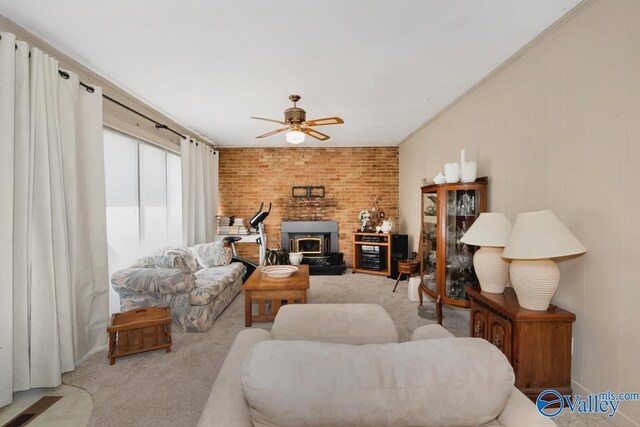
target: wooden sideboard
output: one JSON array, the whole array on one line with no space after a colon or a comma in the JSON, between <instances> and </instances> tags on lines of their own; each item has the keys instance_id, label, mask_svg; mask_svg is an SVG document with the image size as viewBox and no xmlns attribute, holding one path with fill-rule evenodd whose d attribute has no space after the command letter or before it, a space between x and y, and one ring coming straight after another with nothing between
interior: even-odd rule
<instances>
[{"instance_id":1,"label":"wooden sideboard","mask_svg":"<svg viewBox=\"0 0 640 427\"><path fill-rule=\"evenodd\" d=\"M467 292L470 300L470 335L488 340L504 353L514 369L515 377L515 386L534 402L541 392L548 389L553 389L564 395L571 395L571 367L572 325L575 320L575 314L552 305L545 311L532 311L520 307L513 288L506 288L503 294L484 293L480 289L468 288Z\"/></svg>"}]
</instances>

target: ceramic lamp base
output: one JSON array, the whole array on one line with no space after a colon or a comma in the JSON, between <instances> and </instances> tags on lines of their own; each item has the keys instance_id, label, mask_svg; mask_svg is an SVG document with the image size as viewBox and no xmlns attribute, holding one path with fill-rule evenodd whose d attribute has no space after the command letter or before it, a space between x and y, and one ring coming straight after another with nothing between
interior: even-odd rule
<instances>
[{"instance_id":1,"label":"ceramic lamp base","mask_svg":"<svg viewBox=\"0 0 640 427\"><path fill-rule=\"evenodd\" d=\"M503 248L497 247L482 247L474 254L474 266L476 274L479 280L482 291L493 293L503 293L509 276L509 262L502 258Z\"/></svg>"},{"instance_id":2,"label":"ceramic lamp base","mask_svg":"<svg viewBox=\"0 0 640 427\"><path fill-rule=\"evenodd\" d=\"M539 260L513 260L510 267L510 273L511 281L521 307L531 310L542 311L546 311L552 298L556 291L559 283L560 273L557 263L549 259L541 259Z\"/></svg>"}]
</instances>

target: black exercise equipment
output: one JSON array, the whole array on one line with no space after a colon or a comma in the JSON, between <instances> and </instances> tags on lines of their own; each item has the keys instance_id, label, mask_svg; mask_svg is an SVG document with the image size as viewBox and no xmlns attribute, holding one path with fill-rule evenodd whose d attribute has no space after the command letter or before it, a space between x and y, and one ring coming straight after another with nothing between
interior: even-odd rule
<instances>
[{"instance_id":1,"label":"black exercise equipment","mask_svg":"<svg viewBox=\"0 0 640 427\"><path fill-rule=\"evenodd\" d=\"M268 211L263 211L264 204L262 201L259 209L249 221L250 226L255 229L259 236L256 241L259 245L260 257L260 261L263 262L266 251L266 242L264 236L264 227L263 222L269 215L272 208L272 204L270 201ZM240 262L244 264L246 269L245 273L243 276L243 283L248 279L258 266L248 259L238 256L235 247L235 242L240 241L243 237L235 235L224 236L223 240L224 244L231 247L233 255L232 262Z\"/></svg>"}]
</instances>

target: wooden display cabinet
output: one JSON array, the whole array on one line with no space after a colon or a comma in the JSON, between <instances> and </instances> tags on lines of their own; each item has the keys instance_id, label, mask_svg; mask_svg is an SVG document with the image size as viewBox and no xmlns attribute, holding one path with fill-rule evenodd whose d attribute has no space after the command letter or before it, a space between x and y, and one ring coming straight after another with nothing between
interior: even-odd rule
<instances>
[{"instance_id":1,"label":"wooden display cabinet","mask_svg":"<svg viewBox=\"0 0 640 427\"><path fill-rule=\"evenodd\" d=\"M461 243L460 239L481 213L486 212L488 178L482 177L471 183L460 183L422 186L421 191L421 229L419 249L419 256L421 263L421 283L419 287L420 304L422 304L423 292L436 299L440 298L442 303L456 306L469 307L466 289L470 287L477 287L478 283L473 266L473 255L478 247Z\"/></svg>"},{"instance_id":2,"label":"wooden display cabinet","mask_svg":"<svg viewBox=\"0 0 640 427\"><path fill-rule=\"evenodd\" d=\"M575 314L552 305L545 311L532 311L520 307L513 289L509 287L501 294L483 292L478 289L467 289L470 300L470 336L484 339L490 342L504 353L515 371L515 386L534 402L541 392L548 389L553 389L564 395L571 395L571 349L572 325L575 320Z\"/></svg>"}]
</instances>

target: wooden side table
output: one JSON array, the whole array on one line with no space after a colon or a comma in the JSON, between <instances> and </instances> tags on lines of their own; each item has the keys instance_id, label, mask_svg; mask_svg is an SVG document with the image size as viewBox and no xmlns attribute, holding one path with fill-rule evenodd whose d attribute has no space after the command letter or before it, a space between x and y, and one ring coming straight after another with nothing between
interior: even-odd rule
<instances>
[{"instance_id":1,"label":"wooden side table","mask_svg":"<svg viewBox=\"0 0 640 427\"><path fill-rule=\"evenodd\" d=\"M418 260L398 260L398 276L394 287L392 292L395 292L399 282L401 279L403 274L407 275L407 279L416 275L419 273L419 266L420 264Z\"/></svg>"},{"instance_id":2,"label":"wooden side table","mask_svg":"<svg viewBox=\"0 0 640 427\"><path fill-rule=\"evenodd\" d=\"M513 367L515 375L515 386L534 402L542 390L553 389L564 395L571 395L571 349L572 325L575 320L575 314L551 304L546 311L532 311L520 307L513 288L508 287L502 294L487 293L475 288L466 288L470 301L470 336L482 338L490 342L503 352Z\"/></svg>"},{"instance_id":3,"label":"wooden side table","mask_svg":"<svg viewBox=\"0 0 640 427\"><path fill-rule=\"evenodd\" d=\"M171 313L169 307L142 307L119 313L114 313L107 329L109 336L109 347L108 356L111 365L115 364L115 358L153 350L164 349L169 353L172 345L171 332Z\"/></svg>"},{"instance_id":4,"label":"wooden side table","mask_svg":"<svg viewBox=\"0 0 640 427\"><path fill-rule=\"evenodd\" d=\"M257 268L243 286L245 297L245 326L250 327L253 322L265 322L274 320L281 305L286 304L300 303L307 304L307 291L309 288L309 266L305 264L301 264L293 275L287 278L278 279L270 278L263 272L261 268ZM258 305L258 315L252 315L252 303L255 301ZM267 306L267 301L271 302L271 306Z\"/></svg>"}]
</instances>

